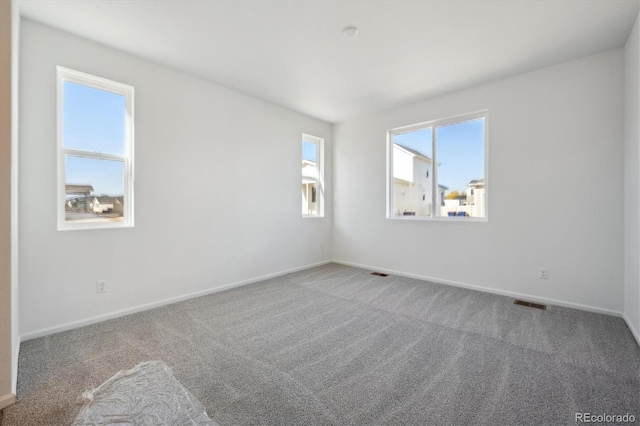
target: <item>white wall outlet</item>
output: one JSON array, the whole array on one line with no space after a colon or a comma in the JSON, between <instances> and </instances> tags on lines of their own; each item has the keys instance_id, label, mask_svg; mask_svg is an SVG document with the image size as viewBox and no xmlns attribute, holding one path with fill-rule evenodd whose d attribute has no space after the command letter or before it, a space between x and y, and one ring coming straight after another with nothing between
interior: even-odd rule
<instances>
[{"instance_id":1,"label":"white wall outlet","mask_svg":"<svg viewBox=\"0 0 640 426\"><path fill-rule=\"evenodd\" d=\"M549 270L546 268L541 268L543 267L539 268L539 279L549 280Z\"/></svg>"},{"instance_id":2,"label":"white wall outlet","mask_svg":"<svg viewBox=\"0 0 640 426\"><path fill-rule=\"evenodd\" d=\"M98 280L96 284L96 292L99 293L103 293L107 291L107 281L105 280Z\"/></svg>"}]
</instances>

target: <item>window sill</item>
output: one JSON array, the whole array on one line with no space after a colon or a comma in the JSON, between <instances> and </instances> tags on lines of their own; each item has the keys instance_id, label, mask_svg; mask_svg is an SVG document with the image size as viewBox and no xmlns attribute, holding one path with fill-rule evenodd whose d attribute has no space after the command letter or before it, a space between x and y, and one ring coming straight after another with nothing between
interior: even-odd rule
<instances>
[{"instance_id":1,"label":"window sill","mask_svg":"<svg viewBox=\"0 0 640 426\"><path fill-rule=\"evenodd\" d=\"M447 216L439 217L415 216L387 216L387 219L392 220L407 221L430 222L450 222L452 223L457 222L480 223L484 223L488 222L488 218L484 217L485 218L463 217L464 216L456 217L451 217Z\"/></svg>"},{"instance_id":2,"label":"window sill","mask_svg":"<svg viewBox=\"0 0 640 426\"><path fill-rule=\"evenodd\" d=\"M129 223L113 223L107 224L93 223L87 224L62 225L58 225L57 230L60 231L66 231L89 230L98 230L115 229L130 228L134 228L134 225Z\"/></svg>"}]
</instances>

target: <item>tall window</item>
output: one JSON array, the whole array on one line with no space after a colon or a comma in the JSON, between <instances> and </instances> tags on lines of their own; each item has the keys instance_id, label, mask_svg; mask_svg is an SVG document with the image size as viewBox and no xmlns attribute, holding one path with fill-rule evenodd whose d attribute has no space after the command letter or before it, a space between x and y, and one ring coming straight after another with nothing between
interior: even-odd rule
<instances>
[{"instance_id":1,"label":"tall window","mask_svg":"<svg viewBox=\"0 0 640 426\"><path fill-rule=\"evenodd\" d=\"M478 219L487 219L486 154L486 131L487 111L392 129L388 133L388 218L424 219L447 218L451 220Z\"/></svg>"},{"instance_id":2,"label":"tall window","mask_svg":"<svg viewBox=\"0 0 640 426\"><path fill-rule=\"evenodd\" d=\"M303 134L302 139L302 217L324 217L324 178L323 163L324 139L309 135Z\"/></svg>"},{"instance_id":3,"label":"tall window","mask_svg":"<svg viewBox=\"0 0 640 426\"><path fill-rule=\"evenodd\" d=\"M58 66L57 71L58 101L58 230L133 226L133 109L134 87Z\"/></svg>"}]
</instances>

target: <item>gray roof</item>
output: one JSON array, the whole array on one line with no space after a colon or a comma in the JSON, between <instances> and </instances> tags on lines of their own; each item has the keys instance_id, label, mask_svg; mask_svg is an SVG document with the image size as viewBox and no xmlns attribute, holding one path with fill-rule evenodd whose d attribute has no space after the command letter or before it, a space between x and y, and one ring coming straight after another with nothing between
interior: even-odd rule
<instances>
[{"instance_id":1,"label":"gray roof","mask_svg":"<svg viewBox=\"0 0 640 426\"><path fill-rule=\"evenodd\" d=\"M417 155L425 158L429 160L431 160L431 158L420 152L411 148L405 146L401 144L394 142L395 145L397 145L403 149L415 155Z\"/></svg>"}]
</instances>

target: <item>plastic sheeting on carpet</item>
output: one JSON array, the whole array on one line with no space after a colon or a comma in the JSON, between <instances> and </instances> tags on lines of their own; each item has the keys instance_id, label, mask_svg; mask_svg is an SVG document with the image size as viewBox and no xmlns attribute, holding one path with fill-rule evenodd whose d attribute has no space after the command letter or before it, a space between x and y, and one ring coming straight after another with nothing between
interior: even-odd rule
<instances>
[{"instance_id":1,"label":"plastic sheeting on carpet","mask_svg":"<svg viewBox=\"0 0 640 426\"><path fill-rule=\"evenodd\" d=\"M93 390L83 392L77 400L84 405L72 425L109 425L120 424L187 425L204 426L217 425L208 416L204 407L173 375L171 368L162 361L150 361L141 363L132 369L121 371Z\"/></svg>"}]
</instances>

